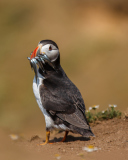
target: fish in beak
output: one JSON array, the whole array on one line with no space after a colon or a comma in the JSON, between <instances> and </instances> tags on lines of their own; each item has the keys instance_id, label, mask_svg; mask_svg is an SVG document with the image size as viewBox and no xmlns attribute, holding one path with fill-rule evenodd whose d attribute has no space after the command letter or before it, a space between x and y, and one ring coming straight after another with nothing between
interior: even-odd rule
<instances>
[{"instance_id":1,"label":"fish in beak","mask_svg":"<svg viewBox=\"0 0 128 160\"><path fill-rule=\"evenodd\" d=\"M38 71L38 66L42 71L44 74L45 72L45 70L43 64L47 63L46 62L55 70L56 70L54 66L54 64L52 64L52 63L48 57L44 52L43 54L39 51L41 51L41 45L40 45L32 52L30 57L27 57L30 62L31 67L34 71L35 72L36 82L37 82L38 73L37 75L38 72L37 69Z\"/></svg>"}]
</instances>

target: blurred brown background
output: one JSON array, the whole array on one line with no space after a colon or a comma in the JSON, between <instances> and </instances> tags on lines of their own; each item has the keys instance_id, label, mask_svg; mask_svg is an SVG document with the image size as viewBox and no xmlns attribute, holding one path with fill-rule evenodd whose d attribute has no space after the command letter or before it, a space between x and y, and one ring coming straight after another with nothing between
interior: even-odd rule
<instances>
[{"instance_id":1,"label":"blurred brown background","mask_svg":"<svg viewBox=\"0 0 128 160\"><path fill-rule=\"evenodd\" d=\"M68 76L76 85L80 90L84 99L87 110L91 105L100 105L100 109L103 110L107 108L109 104L117 104L119 110L124 111L128 106L128 27L128 1L124 0L107 0L109 1L101 0L93 1L83 0L46 0L48 1L40 0L35 1L25 0L18 0L20 1L12 0L0 0L0 7L0 74L0 126L3 128L8 129L12 132L26 132L37 133L38 131L43 134L45 126L43 116L36 102L32 89L32 83L34 75L34 72L32 72L27 58L36 47L39 41L43 39L50 39L56 42L59 47L61 55L61 64Z\"/></svg>"}]
</instances>

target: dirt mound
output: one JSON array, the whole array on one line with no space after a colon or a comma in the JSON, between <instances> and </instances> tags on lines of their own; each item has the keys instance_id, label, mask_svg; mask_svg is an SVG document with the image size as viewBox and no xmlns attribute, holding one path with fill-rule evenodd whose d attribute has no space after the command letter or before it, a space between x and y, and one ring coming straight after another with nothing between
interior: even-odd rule
<instances>
[{"instance_id":1,"label":"dirt mound","mask_svg":"<svg viewBox=\"0 0 128 160\"><path fill-rule=\"evenodd\" d=\"M44 159L62 159L71 160L69 159L77 160L81 159L92 160L97 160L101 159L108 160L109 158L115 160L124 160L128 159L128 120L126 119L114 119L110 120L101 122L97 122L96 124L91 125L91 127L96 137L94 139L93 137L89 139L81 137L80 135L70 133L67 138L66 142L62 143L63 142L59 142L60 141L64 134L64 132L60 133L54 132L56 133L52 133L50 138L50 142L57 142L59 143L57 143L50 144L42 146L38 144L42 143L45 139L45 137L41 138L37 135L30 137L30 139L25 139L25 137L19 138L18 140L14 141L10 141L9 139L4 132L0 132L1 133L1 137L4 144L3 146L2 144L2 157L0 157L0 159L7 159L9 155L9 157L19 157L25 159L31 159L31 160L35 159L35 158L39 160L43 158ZM96 147L97 147L97 151L89 153L84 150L83 151L83 147L88 146L90 145ZM6 141L9 140L8 142Z\"/></svg>"},{"instance_id":2,"label":"dirt mound","mask_svg":"<svg viewBox=\"0 0 128 160\"><path fill-rule=\"evenodd\" d=\"M50 138L50 142L59 142L57 143L50 144L42 146L38 144L42 143L45 139L45 137L41 138L37 135L33 135L28 139L24 138L26 137L21 137L17 140L11 140L7 134L7 133L2 130L1 130L0 134L1 140L1 144L0 148L2 149L2 154L0 155L0 159L8 159L8 157L14 159L12 158L30 159L32 160L36 158L36 159L40 160L41 159L62 159L71 160L69 159L77 160L81 159L92 160L97 160L102 159L106 160L110 159L117 160L124 160L128 158L128 120L126 119L113 119L105 121L101 122L97 122L96 124L91 125L93 131L96 137L94 138L89 138L91 139L84 138L79 135L70 133L68 136L67 141L63 143L58 141L60 141L64 135L64 132L60 133L54 132L56 133L52 133ZM84 147L90 146L98 147L96 151L90 153L83 150L83 146Z\"/></svg>"}]
</instances>

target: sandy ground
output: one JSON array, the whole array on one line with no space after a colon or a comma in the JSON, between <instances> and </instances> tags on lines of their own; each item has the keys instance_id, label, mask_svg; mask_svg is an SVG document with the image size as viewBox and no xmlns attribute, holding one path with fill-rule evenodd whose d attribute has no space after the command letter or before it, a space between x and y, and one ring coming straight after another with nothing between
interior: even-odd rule
<instances>
[{"instance_id":1,"label":"sandy ground","mask_svg":"<svg viewBox=\"0 0 128 160\"><path fill-rule=\"evenodd\" d=\"M52 142L54 141L59 143L48 144L43 146L39 145L38 144L42 143L45 139L45 137L41 138L37 135L33 135L29 138L23 137L21 137L17 140L13 140L11 139L6 131L2 129L0 131L0 158L1 160L22 159L26 160L30 159L32 160L36 159L40 160L44 159L48 159L77 160L97 160L101 159L108 160L108 159L113 160L127 160L128 158L128 119L113 119L108 121L98 122L96 123L91 126L94 133L96 137L95 138L87 139L84 138L79 135L70 133L65 143L59 142L57 141L60 141L64 134L64 132L60 133L55 132L51 134L50 141ZM89 145L92 145L98 148L98 150L90 153L83 150L83 146L84 147Z\"/></svg>"}]
</instances>

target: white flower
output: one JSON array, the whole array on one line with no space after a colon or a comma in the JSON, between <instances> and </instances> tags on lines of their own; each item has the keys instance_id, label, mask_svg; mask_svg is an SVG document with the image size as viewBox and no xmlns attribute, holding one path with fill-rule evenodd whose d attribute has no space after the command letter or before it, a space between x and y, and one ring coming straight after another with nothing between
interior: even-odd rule
<instances>
[{"instance_id":1,"label":"white flower","mask_svg":"<svg viewBox=\"0 0 128 160\"><path fill-rule=\"evenodd\" d=\"M99 150L97 149L99 148L92 146L94 145L90 145L86 147L83 147L83 150L88 151L86 152L91 152Z\"/></svg>"},{"instance_id":2,"label":"white flower","mask_svg":"<svg viewBox=\"0 0 128 160\"><path fill-rule=\"evenodd\" d=\"M93 108L98 109L99 107L99 105L93 105Z\"/></svg>"},{"instance_id":3,"label":"white flower","mask_svg":"<svg viewBox=\"0 0 128 160\"><path fill-rule=\"evenodd\" d=\"M109 104L110 109L111 107L115 107L114 108L118 106L115 104Z\"/></svg>"},{"instance_id":4,"label":"white flower","mask_svg":"<svg viewBox=\"0 0 128 160\"><path fill-rule=\"evenodd\" d=\"M93 105L92 108L94 110L98 109L99 107L99 105Z\"/></svg>"},{"instance_id":5,"label":"white flower","mask_svg":"<svg viewBox=\"0 0 128 160\"><path fill-rule=\"evenodd\" d=\"M92 107L89 107L89 111L92 110Z\"/></svg>"},{"instance_id":6,"label":"white flower","mask_svg":"<svg viewBox=\"0 0 128 160\"><path fill-rule=\"evenodd\" d=\"M9 135L12 140L16 140L19 139L19 136L15 134L10 134L12 135Z\"/></svg>"},{"instance_id":7,"label":"white flower","mask_svg":"<svg viewBox=\"0 0 128 160\"><path fill-rule=\"evenodd\" d=\"M58 154L55 154L56 159L58 159L58 160L62 157Z\"/></svg>"},{"instance_id":8,"label":"white flower","mask_svg":"<svg viewBox=\"0 0 128 160\"><path fill-rule=\"evenodd\" d=\"M102 111L103 114L105 111Z\"/></svg>"}]
</instances>

